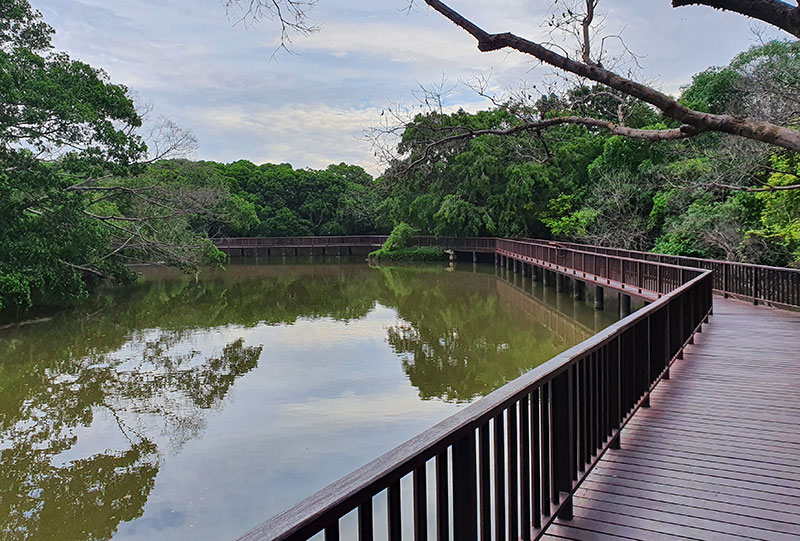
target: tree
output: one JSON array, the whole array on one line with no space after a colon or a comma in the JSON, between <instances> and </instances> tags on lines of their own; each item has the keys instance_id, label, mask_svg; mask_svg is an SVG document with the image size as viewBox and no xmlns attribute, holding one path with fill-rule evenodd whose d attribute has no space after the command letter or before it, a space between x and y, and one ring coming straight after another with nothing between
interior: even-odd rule
<instances>
[{"instance_id":1,"label":"tree","mask_svg":"<svg viewBox=\"0 0 800 541\"><path fill-rule=\"evenodd\" d=\"M194 136L165 119L153 131L154 139L150 151L139 131L144 123L125 87L112 83L104 72L53 50L51 40L54 30L43 21L41 13L32 9L28 0L10 0L0 4L0 310L10 307L27 308L34 304L63 304L84 295L90 283L103 279L127 280L132 275L121 263L131 260L155 260L190 268L204 261L219 261L222 254L193 231L188 217L201 214L218 202L222 194L209 187L180 189L129 179L147 164L193 144Z\"/></svg>"},{"instance_id":2,"label":"tree","mask_svg":"<svg viewBox=\"0 0 800 541\"><path fill-rule=\"evenodd\" d=\"M615 121L593 116L566 115L544 118L536 108L509 108L518 114L519 122L509 127L484 130L465 129L442 137L440 141L449 142L459 139L469 139L487 134L510 135L525 131L535 132L558 125L575 124L608 131L612 134L654 142L692 138L704 132L720 132L766 143L800 153L800 131L790 127L748 116L739 116L698 110L649 86L606 68L603 43L596 47L599 37L595 35L597 10L601 0L556 0L556 6L563 6L550 22L552 27L577 37L577 55L571 55L563 49L532 41L508 32L490 33L441 0L425 0L425 4L475 38L479 50L483 52L511 49L530 56L565 73L574 75L585 81L592 81L608 89L607 94L621 101L621 112L628 97L655 108L674 124L657 128L637 128L626 125L623 114ZM766 22L800 38L800 6L794 7L780 0L718 0L696 1L673 0L673 7L698 4L734 12ZM284 39L291 30L307 32L316 30L308 22L308 9L317 2L297 2L286 0L251 0L245 3L249 13L255 17L267 17L280 21ZM227 0L228 7L241 2ZM413 6L414 0L407 5Z\"/></svg>"}]
</instances>

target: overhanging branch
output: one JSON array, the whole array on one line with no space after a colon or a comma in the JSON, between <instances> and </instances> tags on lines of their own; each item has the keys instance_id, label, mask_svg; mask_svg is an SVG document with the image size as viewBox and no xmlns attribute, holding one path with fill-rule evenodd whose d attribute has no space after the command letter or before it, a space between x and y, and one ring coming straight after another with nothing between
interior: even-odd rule
<instances>
[{"instance_id":1,"label":"overhanging branch","mask_svg":"<svg viewBox=\"0 0 800 541\"><path fill-rule=\"evenodd\" d=\"M565 116L533 122L529 122L505 129L496 129L474 130L461 126L455 126L450 129L463 131L462 132L432 142L425 146L421 155L405 167L406 170L412 169L426 160L433 149L439 146L458 141L470 139L484 135L510 136L532 131L539 132L544 129L556 126L572 124L608 130L611 134L654 142L683 139L695 136L702 132L689 125L685 125L678 128L658 130L636 129L594 118L588 117Z\"/></svg>"},{"instance_id":2,"label":"overhanging branch","mask_svg":"<svg viewBox=\"0 0 800 541\"><path fill-rule=\"evenodd\" d=\"M691 5L702 5L725 11L729 11L757 19L772 25L800 38L800 7L796 7L780 0L672 0L672 6L676 8Z\"/></svg>"},{"instance_id":3,"label":"overhanging branch","mask_svg":"<svg viewBox=\"0 0 800 541\"><path fill-rule=\"evenodd\" d=\"M478 43L478 50L485 52L510 48L534 57L545 63L562 70L605 85L656 107L662 111L664 115L694 128L697 132L710 131L721 132L767 143L788 149L800 153L800 131L754 119L699 112L686 107L673 98L654 89L621 76L598 65L582 63L555 52L539 44L508 32L492 34L484 30L439 0L424 0L428 5L474 37Z\"/></svg>"}]
</instances>

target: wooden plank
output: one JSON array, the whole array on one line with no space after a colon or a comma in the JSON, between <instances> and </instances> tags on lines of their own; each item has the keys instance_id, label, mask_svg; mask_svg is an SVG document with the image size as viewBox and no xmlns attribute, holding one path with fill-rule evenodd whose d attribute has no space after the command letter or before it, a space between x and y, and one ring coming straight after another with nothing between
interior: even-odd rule
<instances>
[{"instance_id":1,"label":"wooden plank","mask_svg":"<svg viewBox=\"0 0 800 541\"><path fill-rule=\"evenodd\" d=\"M705 540L719 540L721 535L698 528L670 522L665 522L618 512L616 508L597 502L590 502L581 499L581 505L576 505L576 514L580 514L581 518L592 519L596 522L602 522L610 526L614 525L630 527L646 531L640 539L668 539L685 538ZM599 508L593 508L596 503ZM583 505L588 503L589 506Z\"/></svg>"},{"instance_id":2,"label":"wooden plank","mask_svg":"<svg viewBox=\"0 0 800 541\"><path fill-rule=\"evenodd\" d=\"M768 448L775 448L784 449L790 452L797 451L796 445L789 441L780 441L770 440L767 442L756 434L752 432L747 433L730 430L725 431L721 430L705 429L701 427L697 427L693 424L680 426L674 425L670 426L652 423L642 423L632 420L628 426L639 428L649 431L658 431L670 433L674 435L678 429L691 437L702 438L716 437L717 438L724 436L733 441L737 441L752 445L756 448L760 446L764 446Z\"/></svg>"},{"instance_id":3,"label":"wooden plank","mask_svg":"<svg viewBox=\"0 0 800 541\"><path fill-rule=\"evenodd\" d=\"M625 472L660 478L685 481L700 480L710 484L736 489L740 492L758 492L764 494L771 494L776 498L783 497L783 499L800 501L800 493L797 488L763 484L756 480L750 480L697 473L689 473L680 469L671 469L660 467L653 467L624 463L616 463L603 461L595 468L612 473L617 472Z\"/></svg>"},{"instance_id":4,"label":"wooden plank","mask_svg":"<svg viewBox=\"0 0 800 541\"><path fill-rule=\"evenodd\" d=\"M607 501L575 497L575 507L591 512L604 515L604 519L615 523L645 525L652 530L677 536L684 536L696 539L710 540L717 540L724 536L740 539L768 539L778 541L796 541L796 536L792 533L778 532L757 527L747 527L711 519L672 512L665 510L655 510Z\"/></svg>"},{"instance_id":5,"label":"wooden plank","mask_svg":"<svg viewBox=\"0 0 800 541\"><path fill-rule=\"evenodd\" d=\"M683 525L693 524L701 528L736 535L740 533L747 533L748 529L768 531L788 535L800 535L800 524L796 523L763 519L757 516L739 514L716 509L700 508L682 503L640 498L626 494L612 493L583 489L576 491L576 503L582 500L590 500L640 510L628 512L636 516L653 517L659 520L676 521ZM758 533L752 532L748 534L758 538Z\"/></svg>"},{"instance_id":6,"label":"wooden plank","mask_svg":"<svg viewBox=\"0 0 800 541\"><path fill-rule=\"evenodd\" d=\"M762 476L766 484L770 484L777 480L783 480L796 481L800 480L800 472L789 470L791 469L772 468L757 464L749 464L744 461L736 461L708 458L698 458L694 456L678 455L667 455L655 453L648 453L640 451L621 450L607 456L608 460L612 462L622 462L646 465L656 464L663 465L667 468L672 468L676 466L684 471L693 471L697 469L705 469L720 475L726 475L726 472L754 475L757 479Z\"/></svg>"},{"instance_id":7,"label":"wooden plank","mask_svg":"<svg viewBox=\"0 0 800 541\"><path fill-rule=\"evenodd\" d=\"M775 471L780 472L786 470L800 472L800 465L790 461L780 462L773 460L765 460L763 456L755 454L743 456L733 452L729 448L725 447L716 450L700 447L687 449L685 445L677 444L678 448L674 448L667 445L648 445L638 440L627 441L625 447L620 451L614 451L622 456L627 456L626 451L638 453L642 455L668 459L678 457L683 458L687 457L703 462L723 463L727 465L740 465L748 467L755 465L768 471Z\"/></svg>"},{"instance_id":8,"label":"wooden plank","mask_svg":"<svg viewBox=\"0 0 800 541\"><path fill-rule=\"evenodd\" d=\"M667 493L702 499L715 498L719 501L736 502L749 505L755 509L769 508L790 514L797 514L800 509L800 502L789 498L787 502L763 493L745 493L706 483L701 481L695 482L677 481L666 478L655 478L633 474L629 475L610 475L606 472L598 471L593 473L592 479L606 484L620 486L622 491L631 486L642 488L658 493Z\"/></svg>"},{"instance_id":9,"label":"wooden plank","mask_svg":"<svg viewBox=\"0 0 800 541\"><path fill-rule=\"evenodd\" d=\"M661 485L626 479L597 476L595 480L587 480L580 486L584 489L636 497L643 500L650 500L658 502L672 502L699 509L717 510L747 516L757 516L767 520L771 520L794 524L800 523L800 507L796 506L776 504L767 500L758 500L746 497L727 495L716 492L706 491L680 486Z\"/></svg>"},{"instance_id":10,"label":"wooden plank","mask_svg":"<svg viewBox=\"0 0 800 541\"><path fill-rule=\"evenodd\" d=\"M641 541L670 541L676 539L692 539L692 538L661 533L631 525L611 523L582 516L576 516L570 521L559 520L551 525L546 532L559 536L586 541L605 541L611 539L627 539Z\"/></svg>"}]
</instances>

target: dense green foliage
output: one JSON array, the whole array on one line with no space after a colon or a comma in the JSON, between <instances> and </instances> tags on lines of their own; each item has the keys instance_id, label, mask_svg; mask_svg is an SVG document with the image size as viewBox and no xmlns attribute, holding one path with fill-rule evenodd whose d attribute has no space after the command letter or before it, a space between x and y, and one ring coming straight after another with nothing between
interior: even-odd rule
<instances>
[{"instance_id":1,"label":"dense green foliage","mask_svg":"<svg viewBox=\"0 0 800 541\"><path fill-rule=\"evenodd\" d=\"M221 253L191 225L197 217L213 211L222 199L217 191L163 183L139 184L135 177L147 155L147 146L136 130L143 124L126 87L112 83L103 71L50 49L53 31L26 0L13 0L0 4L0 310L9 308L24 309L36 304L65 304L85 295L90 283L109 278L124 282L134 275L122 265L125 261L154 259L189 268L201 262L220 261ZM115 243L125 250L112 249Z\"/></svg>"},{"instance_id":2,"label":"dense green foliage","mask_svg":"<svg viewBox=\"0 0 800 541\"><path fill-rule=\"evenodd\" d=\"M13 0L0 7L0 137L0 309L7 305L28 306L33 302L32 295L46 293L56 301L65 301L84 292L82 277L75 266L94 262L98 271L113 273L99 248L109 242L109 233L85 214L85 193L68 189L78 182L75 176L87 170L100 168L106 163L123 167L144 152L138 137L128 135L127 129L137 127L141 121L123 87L111 84L102 72L62 54L48 53L52 31L30 7L26 0ZM39 156L64 146L77 149L57 163L42 161Z\"/></svg>"},{"instance_id":3,"label":"dense green foliage","mask_svg":"<svg viewBox=\"0 0 800 541\"><path fill-rule=\"evenodd\" d=\"M206 162L161 162L150 168L147 174L152 176L167 175L183 178L195 178L199 182L208 182L211 178L215 184L223 186L229 195L228 200L233 218L208 230L210 235L249 236L292 236L364 234L387 228L375 211L379 198L373 178L360 167L345 164L333 165L324 170L294 169L288 164L265 164L259 166L247 161L239 161L229 164Z\"/></svg>"},{"instance_id":4,"label":"dense green foliage","mask_svg":"<svg viewBox=\"0 0 800 541\"><path fill-rule=\"evenodd\" d=\"M461 111L443 116L434 113L418 116L406 127L399 149L409 157L388 170L381 182L389 193L382 206L395 223L404 222L424 233L471 236L475 235L553 237L643 250L780 265L800 263L798 190L754 191L800 183L797 155L719 134L705 134L692 139L658 144L616 136L600 130L575 125L551 128L544 134L521 132L512 136L484 135L430 147L430 142L470 130L507 129L520 123L512 105L472 114ZM691 107L715 113L746 114L791 126L799 125L796 103L800 102L800 43L774 42L751 48L734 59L728 67L712 68L696 75L681 97ZM553 95L540 98L534 112L544 118L566 115L591 115L617 122L617 100L605 104L608 88L578 88L562 96ZM676 127L675 123L638 103L626 103L625 125L636 128Z\"/></svg>"}]
</instances>

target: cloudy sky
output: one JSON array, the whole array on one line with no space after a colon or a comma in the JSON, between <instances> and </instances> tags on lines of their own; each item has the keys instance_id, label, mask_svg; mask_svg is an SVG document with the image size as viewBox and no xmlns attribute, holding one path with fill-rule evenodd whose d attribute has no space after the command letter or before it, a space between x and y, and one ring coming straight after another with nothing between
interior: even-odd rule
<instances>
[{"instance_id":1,"label":"cloudy sky","mask_svg":"<svg viewBox=\"0 0 800 541\"><path fill-rule=\"evenodd\" d=\"M364 128L379 123L381 111L391 103L414 103L412 90L445 79L453 83L489 73L498 89L548 77L549 70L516 53L478 53L473 39L438 15L423 8L407 13L402 10L408 0L320 0L312 16L322 29L310 37L296 37L292 53L275 52L280 30L272 23L234 24L241 11L227 16L222 0L30 0L56 30L55 47L108 72L114 82L126 84L142 101L152 103L155 115L163 115L194 132L199 142L194 158L223 161L288 162L297 167L320 168L343 161L362 165L373 174L381 172L368 143L360 138ZM711 65L724 65L738 52L755 43L752 20L699 7L671 9L669 0L602 0L602 11L607 15L605 34L623 33L628 48L642 56L640 78L674 94L693 74ZM451 5L489 31L511 31L537 40L546 34L541 25L553 0L452 0ZM454 91L448 98L450 105L476 110L486 105L467 89Z\"/></svg>"}]
</instances>

